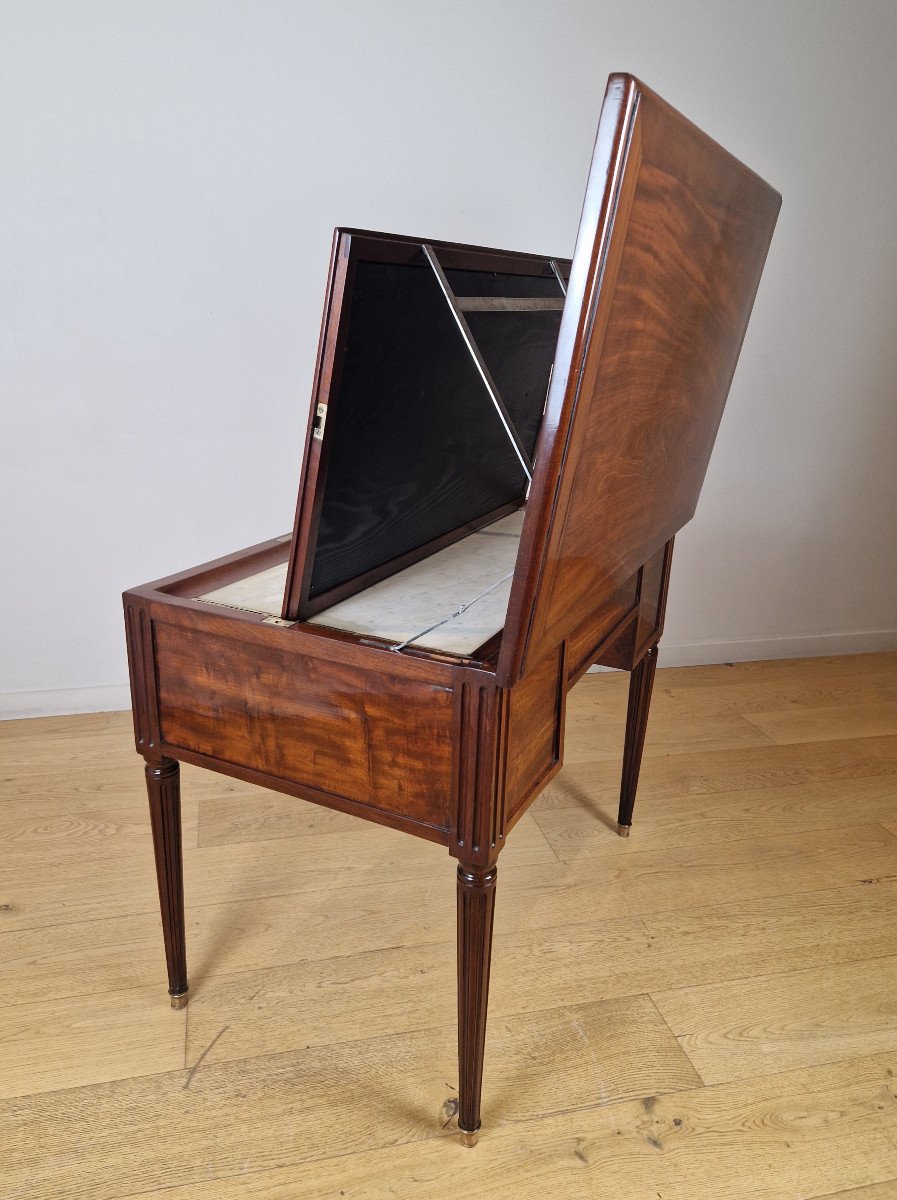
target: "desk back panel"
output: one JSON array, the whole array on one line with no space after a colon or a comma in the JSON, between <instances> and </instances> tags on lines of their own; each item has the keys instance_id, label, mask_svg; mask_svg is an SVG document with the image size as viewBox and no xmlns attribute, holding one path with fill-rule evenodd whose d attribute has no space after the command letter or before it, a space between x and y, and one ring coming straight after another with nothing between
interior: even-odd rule
<instances>
[{"instance_id":1,"label":"desk back panel","mask_svg":"<svg viewBox=\"0 0 897 1200\"><path fill-rule=\"evenodd\" d=\"M611 76L601 115L545 415L536 448L536 465L498 665L498 681L506 687L597 612L693 516L780 206L779 194L630 75Z\"/></svg>"}]
</instances>

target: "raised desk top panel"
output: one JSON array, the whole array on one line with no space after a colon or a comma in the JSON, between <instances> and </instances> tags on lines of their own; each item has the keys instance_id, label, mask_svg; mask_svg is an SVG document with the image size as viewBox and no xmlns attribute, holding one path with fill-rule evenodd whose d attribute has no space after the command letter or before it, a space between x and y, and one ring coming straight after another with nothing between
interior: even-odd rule
<instances>
[{"instance_id":1,"label":"raised desk top panel","mask_svg":"<svg viewBox=\"0 0 897 1200\"><path fill-rule=\"evenodd\" d=\"M776 191L631 75L611 75L602 109L545 414L536 448L536 465L498 665L498 681L507 686L564 639L677 533L694 513L781 203Z\"/></svg>"}]
</instances>

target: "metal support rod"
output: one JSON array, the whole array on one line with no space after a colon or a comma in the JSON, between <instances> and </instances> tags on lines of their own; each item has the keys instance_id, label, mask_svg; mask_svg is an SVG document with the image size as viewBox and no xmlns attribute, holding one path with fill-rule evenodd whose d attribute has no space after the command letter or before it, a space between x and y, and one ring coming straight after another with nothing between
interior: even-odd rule
<instances>
[{"instance_id":1,"label":"metal support rod","mask_svg":"<svg viewBox=\"0 0 897 1200\"><path fill-rule=\"evenodd\" d=\"M458 327L488 392L504 428L529 482L532 482L532 465L516 431L506 408L476 343L452 289L431 246L423 243L422 248L435 274Z\"/></svg>"},{"instance_id":2,"label":"metal support rod","mask_svg":"<svg viewBox=\"0 0 897 1200\"><path fill-rule=\"evenodd\" d=\"M551 260L550 265L554 273L561 288L562 293L566 298L567 292L567 288L556 260Z\"/></svg>"}]
</instances>

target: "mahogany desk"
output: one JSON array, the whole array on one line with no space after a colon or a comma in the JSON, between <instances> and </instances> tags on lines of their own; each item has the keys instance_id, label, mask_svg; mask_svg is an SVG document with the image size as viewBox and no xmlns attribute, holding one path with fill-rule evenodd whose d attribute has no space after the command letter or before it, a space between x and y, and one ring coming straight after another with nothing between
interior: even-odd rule
<instances>
[{"instance_id":1,"label":"mahogany desk","mask_svg":"<svg viewBox=\"0 0 897 1200\"><path fill-rule=\"evenodd\" d=\"M632 671L619 812L619 833L629 834L675 534L694 512L780 205L779 194L630 75L613 75L608 82L573 261L338 229L335 239L294 533L124 594L137 750L144 755L172 1005L187 1002L178 762L193 763L439 842L457 859L460 1130L468 1146L477 1140L498 856L516 821L562 765L565 693L593 662Z\"/></svg>"}]
</instances>

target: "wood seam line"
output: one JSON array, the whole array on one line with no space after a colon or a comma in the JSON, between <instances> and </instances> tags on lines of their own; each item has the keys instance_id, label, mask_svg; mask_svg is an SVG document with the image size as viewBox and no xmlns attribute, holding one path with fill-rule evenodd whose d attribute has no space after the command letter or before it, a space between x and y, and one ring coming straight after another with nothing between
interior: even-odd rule
<instances>
[{"instance_id":1,"label":"wood seam line","mask_svg":"<svg viewBox=\"0 0 897 1200\"><path fill-rule=\"evenodd\" d=\"M829 960L824 963L790 970L769 972L744 976L736 976L723 979L706 981L701 983L679 985L662 989L655 989L647 994L652 1000L663 995L705 988L732 984L775 979L785 976L795 976L836 967L859 966L893 959L897 965L897 952L888 954L868 956L858 959ZM675 1036L687 1036L687 1032Z\"/></svg>"},{"instance_id":2,"label":"wood seam line","mask_svg":"<svg viewBox=\"0 0 897 1200\"><path fill-rule=\"evenodd\" d=\"M542 828L532 808L528 812L524 814L524 820L528 815L539 832L543 840L553 855L557 863L563 862L544 830ZM528 864L537 866L540 864ZM517 868L519 870L523 865Z\"/></svg>"},{"instance_id":3,"label":"wood seam line","mask_svg":"<svg viewBox=\"0 0 897 1200\"><path fill-rule=\"evenodd\" d=\"M897 1175L889 1179L883 1179L873 1182L850 1187L833 1192L806 1197L807 1200L850 1200L851 1195L858 1195L870 1189L877 1189L889 1184L897 1184ZM893 1191L897 1195L897 1186Z\"/></svg>"},{"instance_id":4,"label":"wood seam line","mask_svg":"<svg viewBox=\"0 0 897 1200\"><path fill-rule=\"evenodd\" d=\"M687 1060L700 1081L702 1087L706 1088L711 1086L701 1073L697 1066L683 1045L680 1036L673 1035L681 1052ZM722 1081L715 1081L719 1083Z\"/></svg>"},{"instance_id":5,"label":"wood seam line","mask_svg":"<svg viewBox=\"0 0 897 1200\"><path fill-rule=\"evenodd\" d=\"M769 745L778 746L783 744L788 745L793 743L782 743L777 742L764 730L754 721L748 713L743 712L739 709L733 709L733 711L764 739L764 744ZM802 743L794 743L795 744L804 744Z\"/></svg>"},{"instance_id":6,"label":"wood seam line","mask_svg":"<svg viewBox=\"0 0 897 1200\"><path fill-rule=\"evenodd\" d=\"M861 1059L875 1056L867 1054L855 1054L844 1058L828 1059L824 1061L811 1063L801 1067L790 1066L778 1071L723 1078L702 1085L709 1089L716 1087L731 1087L740 1083L748 1083L760 1080L771 1080L795 1071L829 1068L848 1065ZM892 1054L894 1051L883 1051L882 1054ZM688 1057L687 1052L682 1048L683 1053Z\"/></svg>"},{"instance_id":7,"label":"wood seam line","mask_svg":"<svg viewBox=\"0 0 897 1200\"><path fill-rule=\"evenodd\" d=\"M673 1040L678 1044L681 1052L687 1060L701 1087L709 1086L685 1049L681 1044L677 1035L658 1007L653 995L650 993L640 993L647 998L661 1023L668 1031ZM686 1089L675 1089L679 1091Z\"/></svg>"},{"instance_id":8,"label":"wood seam line","mask_svg":"<svg viewBox=\"0 0 897 1200\"><path fill-rule=\"evenodd\" d=\"M750 714L737 711L742 718L767 739L770 744L783 747L792 746L804 746L816 743L831 745L840 741L854 741L896 736L893 734L871 733L867 735L854 735L850 738L824 737L816 739L802 739L795 741L786 740L778 741L771 738L752 718ZM834 708L852 706L820 706L818 707L796 707L793 713L789 710L770 710L770 715L779 715L796 716L827 712Z\"/></svg>"}]
</instances>

